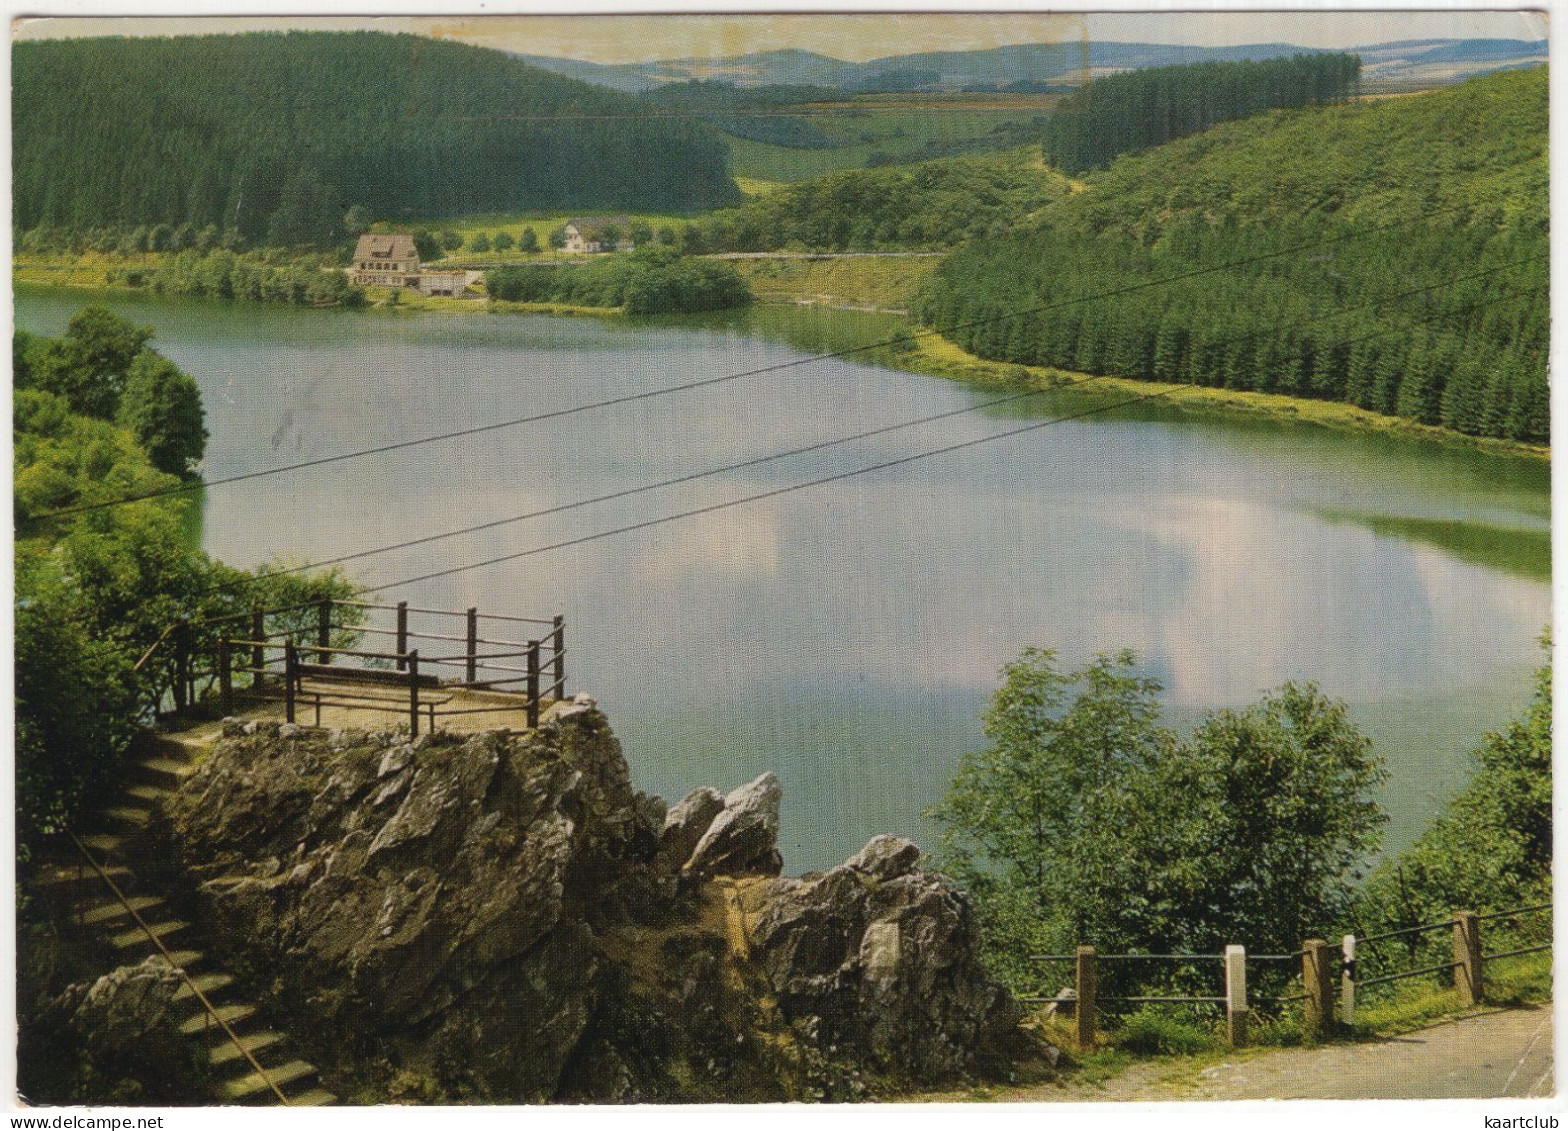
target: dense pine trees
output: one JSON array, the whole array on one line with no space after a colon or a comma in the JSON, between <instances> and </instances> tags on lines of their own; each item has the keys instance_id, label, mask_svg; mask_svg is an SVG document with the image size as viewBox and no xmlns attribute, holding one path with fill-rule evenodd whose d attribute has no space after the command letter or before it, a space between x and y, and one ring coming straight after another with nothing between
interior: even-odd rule
<instances>
[{"instance_id":1,"label":"dense pine trees","mask_svg":"<svg viewBox=\"0 0 1568 1131\"><path fill-rule=\"evenodd\" d=\"M1120 154L1144 149L1204 131L1215 125L1272 110L1343 102L1354 92L1360 67L1359 56L1342 54L1306 54L1264 61L1214 62L1144 69L1094 80L1067 97L1046 121L1044 147L1047 160L1072 174L1104 166Z\"/></svg>"},{"instance_id":2,"label":"dense pine trees","mask_svg":"<svg viewBox=\"0 0 1568 1131\"><path fill-rule=\"evenodd\" d=\"M1545 68L1481 78L1446 91L1384 102L1308 111L1236 123L1133 157L1090 177L1086 191L1041 210L1033 228L970 244L945 261L917 308L918 316L979 356L1091 373L1337 400L1471 434L1542 443L1549 438Z\"/></svg>"},{"instance_id":3,"label":"dense pine trees","mask_svg":"<svg viewBox=\"0 0 1568 1131\"><path fill-rule=\"evenodd\" d=\"M14 222L20 230L124 228L198 233L210 229L212 242L237 234L251 244L319 243L346 237L345 217L350 208L386 219L561 207L667 211L696 210L739 199L725 168L727 146L707 125L678 118L649 118L641 101L526 66L501 53L444 41L376 33L297 33L166 38L107 38L18 43L13 49Z\"/></svg>"},{"instance_id":4,"label":"dense pine trees","mask_svg":"<svg viewBox=\"0 0 1568 1131\"><path fill-rule=\"evenodd\" d=\"M919 315L971 352L998 360L1084 372L1335 400L1468 433L1545 442L1549 421L1544 369L1547 346L1547 272L1541 233L1525 225L1500 229L1423 227L1356 231L1331 222L1303 221L1267 229L1186 227L1149 249L1124 238L1085 239L1048 231L974 245L948 260L923 301ZM1221 270L1168 286L1144 287L1152 281L1323 240L1342 241L1340 254L1289 255L1251 270ZM1143 287L1110 299L1080 304L1078 297Z\"/></svg>"}]
</instances>

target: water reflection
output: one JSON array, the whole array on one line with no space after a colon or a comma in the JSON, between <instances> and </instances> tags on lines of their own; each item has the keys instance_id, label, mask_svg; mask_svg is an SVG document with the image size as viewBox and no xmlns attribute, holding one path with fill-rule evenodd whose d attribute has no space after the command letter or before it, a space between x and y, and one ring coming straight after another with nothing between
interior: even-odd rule
<instances>
[{"instance_id":1,"label":"water reflection","mask_svg":"<svg viewBox=\"0 0 1568 1131\"><path fill-rule=\"evenodd\" d=\"M939 795L960 754L979 743L978 713L1001 665L1029 644L1058 648L1070 664L1099 651L1132 646L1167 684L1170 719L1186 725L1209 707L1244 703L1287 678L1312 678L1351 703L1391 761L1395 843L1408 838L1464 771L1468 748L1523 704L1548 608L1547 465L1448 445L1258 421L1215 422L1167 404L1069 423L847 480L406 587L397 594L419 604L520 614L565 612L572 636L572 684L602 697L644 787L677 797L698 784L733 785L772 767L785 782L785 857L793 869L834 863L880 830L931 838L917 814ZM660 322L279 310L118 300L203 387L212 434L209 476L235 474L756 368L887 338L898 318L779 307ZM200 519L204 546L237 565L320 558L512 516L982 402L1000 391L888 370L856 354L672 395L214 489ZM372 585L549 545L986 435L1081 404L1084 393L1057 393L352 563L353 574ZM56 332L83 300L67 293L22 289L18 325Z\"/></svg>"}]
</instances>

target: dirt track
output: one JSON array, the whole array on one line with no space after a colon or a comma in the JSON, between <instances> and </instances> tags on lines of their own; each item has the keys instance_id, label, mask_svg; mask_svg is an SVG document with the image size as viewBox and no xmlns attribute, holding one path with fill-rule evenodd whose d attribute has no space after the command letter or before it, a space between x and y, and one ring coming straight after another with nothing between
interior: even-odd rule
<instances>
[{"instance_id":1,"label":"dirt track","mask_svg":"<svg viewBox=\"0 0 1568 1131\"><path fill-rule=\"evenodd\" d=\"M1256 1050L1207 1068L1186 1060L1145 1061L1100 1085L1069 1084L1000 1090L989 1097L999 1102L1198 1101L1276 1099L1371 1099L1540 1098L1554 1095L1554 1027L1551 1005L1497 1010L1377 1042L1332 1045L1314 1049Z\"/></svg>"}]
</instances>

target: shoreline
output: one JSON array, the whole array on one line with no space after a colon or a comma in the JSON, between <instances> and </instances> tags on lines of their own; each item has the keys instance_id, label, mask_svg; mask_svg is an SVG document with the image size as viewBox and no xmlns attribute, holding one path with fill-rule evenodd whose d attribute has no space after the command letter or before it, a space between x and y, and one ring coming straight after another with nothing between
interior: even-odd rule
<instances>
[{"instance_id":1,"label":"shoreline","mask_svg":"<svg viewBox=\"0 0 1568 1131\"><path fill-rule=\"evenodd\" d=\"M1204 386L1148 381L1112 376L1098 376L1047 367L990 361L971 354L946 339L928 332L915 339L915 348L886 364L940 378L990 384L1026 382L1041 388L1069 392L1077 385L1091 385L1098 392L1112 391L1137 396L1169 393L1168 404L1195 407L1214 418L1233 417L1302 423L1347 432L1371 432L1435 441L1483 450L1491 453L1550 461L1551 447L1501 438L1473 436L1442 427L1373 412L1348 403Z\"/></svg>"},{"instance_id":2,"label":"shoreline","mask_svg":"<svg viewBox=\"0 0 1568 1131\"><path fill-rule=\"evenodd\" d=\"M1497 454L1550 461L1551 447L1494 437L1471 436L1438 426L1372 412L1347 403L1229 389L1156 382L992 361L970 354L946 339L910 324L910 331L917 334L912 350L883 357L880 362L892 368L944 379L986 384L1026 382L1045 390L1071 391L1075 385L1093 384L1096 391L1114 391L1138 397L1170 392L1169 404L1194 408L1214 418L1248 418L1300 423L1347 432L1372 432L1458 445ZM418 295L404 296L401 291L399 302L373 301L358 309L367 311L484 314L540 314L573 317L627 317L623 308ZM27 265L13 263L13 284L178 299L203 297L162 294L147 288L98 281L84 282L23 277ZM755 295L758 305L789 306L866 313L903 313L870 305L827 301L841 296L802 293L792 298L776 293ZM72 272L94 270L85 265Z\"/></svg>"}]
</instances>

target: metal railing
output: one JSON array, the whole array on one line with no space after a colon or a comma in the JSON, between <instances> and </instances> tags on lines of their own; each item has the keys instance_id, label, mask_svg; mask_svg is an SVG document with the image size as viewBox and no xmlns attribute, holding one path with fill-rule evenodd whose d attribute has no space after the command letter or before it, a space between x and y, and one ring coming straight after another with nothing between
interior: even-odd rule
<instances>
[{"instance_id":1,"label":"metal railing","mask_svg":"<svg viewBox=\"0 0 1568 1131\"><path fill-rule=\"evenodd\" d=\"M564 617L532 618L480 613L477 608L445 610L340 599L325 599L273 609L259 609L170 626L143 658L143 665L161 653L165 678L157 693L158 704L178 714L214 694L224 715L243 702L281 703L288 721L295 722L300 708L313 708L318 726L323 708L380 711L404 715L414 736L424 725L434 730L440 718L464 715L523 713L530 728L537 726L543 705L566 698L566 650ZM493 694L504 700L488 704L452 706L457 690ZM529 625L542 630L529 639L510 639L489 626ZM387 649L352 647L365 635L389 640Z\"/></svg>"}]
</instances>

